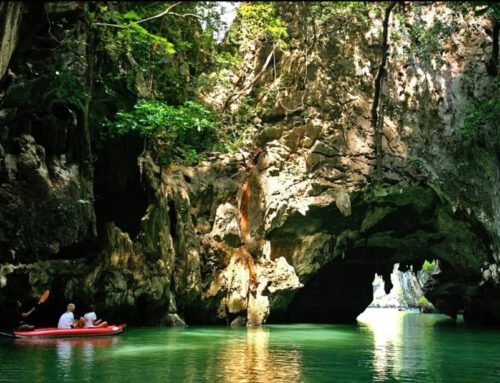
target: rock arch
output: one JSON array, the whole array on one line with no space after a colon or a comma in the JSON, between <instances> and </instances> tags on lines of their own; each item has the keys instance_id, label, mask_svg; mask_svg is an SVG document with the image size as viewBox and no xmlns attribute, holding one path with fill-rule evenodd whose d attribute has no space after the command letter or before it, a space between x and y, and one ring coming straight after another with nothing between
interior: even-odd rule
<instances>
[{"instance_id":1,"label":"rock arch","mask_svg":"<svg viewBox=\"0 0 500 383\"><path fill-rule=\"evenodd\" d=\"M475 226L466 212L456 211L431 187L424 185L416 185L403 189L390 188L369 193L359 193L351 198L352 213L345 217L334 204L321 208L312 206L306 215L292 214L283 225L270 233L272 257L284 256L295 269L305 287L288 296L288 304L275 307L271 304L271 321L284 322L353 322L372 300L372 281L375 273L383 275L386 285L390 287L390 274L395 263L399 263L405 267L413 265L414 270L419 270L425 260L439 259L442 270L427 287L426 295L442 311L454 317L458 312L471 310L479 293L476 287L481 281L481 263L488 259L488 237L479 223Z\"/></svg>"}]
</instances>

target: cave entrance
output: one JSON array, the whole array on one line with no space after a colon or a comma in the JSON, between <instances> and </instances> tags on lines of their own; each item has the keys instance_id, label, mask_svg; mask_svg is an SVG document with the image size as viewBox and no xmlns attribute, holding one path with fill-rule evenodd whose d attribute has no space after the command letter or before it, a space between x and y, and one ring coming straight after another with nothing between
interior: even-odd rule
<instances>
[{"instance_id":1,"label":"cave entrance","mask_svg":"<svg viewBox=\"0 0 500 383\"><path fill-rule=\"evenodd\" d=\"M425 285L431 280L433 274L439 272L439 260L426 261L425 260L420 270L414 270L412 266L405 270L400 270L400 265L396 263L390 275L390 284L388 287L382 275L376 274L372 283L373 289L373 299L368 308L394 308L402 310L417 309L424 311L434 311L434 307L427 299L424 294Z\"/></svg>"},{"instance_id":2,"label":"cave entrance","mask_svg":"<svg viewBox=\"0 0 500 383\"><path fill-rule=\"evenodd\" d=\"M279 300L271 304L270 321L282 322L337 323L353 323L373 300L373 289L372 284L375 274L383 275L387 292L392 288L391 275L395 264L399 262L401 271L426 269L436 267L434 259L439 260L439 273L434 274L425 287L425 297L441 312L453 317L462 312L466 315L468 308L479 312L481 292L478 288L481 278L481 263L491 262L490 240L482 224L465 209L457 209L432 188L424 185L417 185L403 189L391 189L370 193L350 195L351 211L348 215L342 215L335 204L310 207L305 215L298 212L288 216L285 222L268 234L271 245L271 260L283 256L295 269L304 287L285 296L286 304ZM410 307L418 306L420 295L412 300Z\"/></svg>"},{"instance_id":3,"label":"cave entrance","mask_svg":"<svg viewBox=\"0 0 500 383\"><path fill-rule=\"evenodd\" d=\"M439 269L439 262L434 260L432 262L424 261L421 270L414 270L412 266L402 267L397 263L390 267L365 263L353 260L337 260L325 266L312 278L305 282L305 286L295 294L285 313L278 314L271 317L271 321L294 323L355 323L357 317L368 308L423 309L427 311L435 310L433 306L424 296L424 286Z\"/></svg>"},{"instance_id":4,"label":"cave entrance","mask_svg":"<svg viewBox=\"0 0 500 383\"><path fill-rule=\"evenodd\" d=\"M148 191L141 179L140 171L137 160L143 149L143 140L138 135L131 134L111 139L104 142L97 153L97 162L95 168L94 192L95 196L95 207L98 229L103 227L105 223L112 222L123 231L127 232L133 239L139 232L141 227L141 218L145 215L148 204Z\"/></svg>"},{"instance_id":5,"label":"cave entrance","mask_svg":"<svg viewBox=\"0 0 500 383\"><path fill-rule=\"evenodd\" d=\"M293 298L285 314L279 320L285 322L294 323L354 323L357 316L369 305L373 298L372 285L374 270L367 265L335 261L321 269L317 275L305 283L304 287L299 290Z\"/></svg>"}]
</instances>

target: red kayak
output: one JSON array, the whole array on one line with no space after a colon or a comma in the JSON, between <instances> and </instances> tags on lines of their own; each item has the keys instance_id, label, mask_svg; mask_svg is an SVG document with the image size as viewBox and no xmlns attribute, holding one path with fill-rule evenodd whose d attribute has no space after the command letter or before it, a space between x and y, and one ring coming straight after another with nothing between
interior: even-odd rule
<instances>
[{"instance_id":1,"label":"red kayak","mask_svg":"<svg viewBox=\"0 0 500 383\"><path fill-rule=\"evenodd\" d=\"M110 325L105 327L77 328L68 329L48 328L40 328L30 331L14 331L13 334L15 338L41 338L64 337L83 337L106 336L119 334L123 332L124 326L122 325Z\"/></svg>"}]
</instances>

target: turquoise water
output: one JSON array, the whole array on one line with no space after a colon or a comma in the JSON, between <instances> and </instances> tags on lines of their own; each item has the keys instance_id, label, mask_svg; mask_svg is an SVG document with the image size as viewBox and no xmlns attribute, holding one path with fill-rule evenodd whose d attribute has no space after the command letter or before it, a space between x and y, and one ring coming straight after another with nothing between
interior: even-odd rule
<instances>
[{"instance_id":1,"label":"turquoise water","mask_svg":"<svg viewBox=\"0 0 500 383\"><path fill-rule=\"evenodd\" d=\"M367 382L376 381L419 382L500 382L500 331L468 329L461 322L456 325L444 316L400 312L393 310L373 309L365 312L359 319L358 325L273 325L252 329L234 329L222 327L191 327L184 329L128 328L123 335L110 338L78 339L28 340L0 339L0 382L224 382Z\"/></svg>"}]
</instances>

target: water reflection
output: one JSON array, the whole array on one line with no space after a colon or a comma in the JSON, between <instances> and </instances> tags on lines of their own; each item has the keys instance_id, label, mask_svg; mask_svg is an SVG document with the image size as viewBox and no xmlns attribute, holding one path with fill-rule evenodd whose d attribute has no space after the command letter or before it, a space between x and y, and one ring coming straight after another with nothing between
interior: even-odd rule
<instances>
[{"instance_id":1,"label":"water reflection","mask_svg":"<svg viewBox=\"0 0 500 383\"><path fill-rule=\"evenodd\" d=\"M15 339L15 344L19 346L37 348L54 348L56 357L56 367L55 371L59 379L66 380L74 375L73 365L76 360L79 365L78 370L79 380L88 381L92 381L92 369L95 363L96 348L104 348L122 342L120 338L105 337L101 338L75 338L71 339L51 338Z\"/></svg>"},{"instance_id":2,"label":"water reflection","mask_svg":"<svg viewBox=\"0 0 500 383\"><path fill-rule=\"evenodd\" d=\"M432 342L434 321L429 322L420 314L399 312L391 309L368 309L358 319L372 334L373 338L372 367L374 374L373 381L384 381L388 379L407 380L413 381L428 375L432 369L428 369L429 353L432 347L428 342Z\"/></svg>"},{"instance_id":3,"label":"water reflection","mask_svg":"<svg viewBox=\"0 0 500 383\"><path fill-rule=\"evenodd\" d=\"M57 357L57 365L58 369L62 374L66 378L70 377L73 348L72 344L67 340L60 340L56 343Z\"/></svg>"},{"instance_id":4,"label":"water reflection","mask_svg":"<svg viewBox=\"0 0 500 383\"><path fill-rule=\"evenodd\" d=\"M270 330L266 328L247 328L244 341L232 344L228 347L224 348L223 352L219 357L220 369L217 373L217 381L229 383L252 382L296 382L300 380L301 364L301 354L297 349L270 347Z\"/></svg>"},{"instance_id":5,"label":"water reflection","mask_svg":"<svg viewBox=\"0 0 500 383\"><path fill-rule=\"evenodd\" d=\"M32 382L37 381L60 382L74 381L83 382L220 382L224 383L243 382L354 382L393 381L442 383L451 381L469 383L480 377L483 382L500 382L500 332L468 329L462 325L450 326L441 325L447 319L443 316L374 309L360 317L360 326L344 325L272 325L262 328L229 329L224 327L191 327L184 329L131 329L121 337L88 339L37 339L0 341L0 381L17 382Z\"/></svg>"},{"instance_id":6,"label":"water reflection","mask_svg":"<svg viewBox=\"0 0 500 383\"><path fill-rule=\"evenodd\" d=\"M386 309L374 311L366 311L358 319L358 321L365 323L373 334L373 369L375 373L374 381L383 381L387 378L390 371L397 377L402 369L402 356L400 352L402 341L402 322L397 315L387 315L390 310Z\"/></svg>"}]
</instances>

